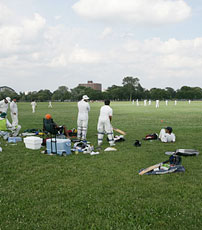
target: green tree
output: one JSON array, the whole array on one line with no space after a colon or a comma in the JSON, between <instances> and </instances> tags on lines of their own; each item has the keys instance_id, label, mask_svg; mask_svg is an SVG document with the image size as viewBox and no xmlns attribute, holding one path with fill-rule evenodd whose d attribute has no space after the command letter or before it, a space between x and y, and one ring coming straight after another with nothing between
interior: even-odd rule
<instances>
[{"instance_id":1,"label":"green tree","mask_svg":"<svg viewBox=\"0 0 202 230\"><path fill-rule=\"evenodd\" d=\"M137 78L135 78L131 76L128 76L124 78L122 83L126 94L128 95L130 101L131 101L133 96L135 96L135 91L137 91L138 87L141 87L139 81L139 79Z\"/></svg>"},{"instance_id":2,"label":"green tree","mask_svg":"<svg viewBox=\"0 0 202 230\"><path fill-rule=\"evenodd\" d=\"M56 90L54 91L52 96L52 100L60 101L69 100L71 98L71 94L68 89L69 88L65 86L61 86Z\"/></svg>"}]
</instances>

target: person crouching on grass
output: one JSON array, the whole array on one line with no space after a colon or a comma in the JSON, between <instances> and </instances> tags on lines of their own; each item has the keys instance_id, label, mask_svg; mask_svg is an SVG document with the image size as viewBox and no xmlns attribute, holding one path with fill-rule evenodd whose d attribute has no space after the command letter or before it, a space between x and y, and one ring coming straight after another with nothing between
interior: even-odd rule
<instances>
[{"instance_id":1,"label":"person crouching on grass","mask_svg":"<svg viewBox=\"0 0 202 230\"><path fill-rule=\"evenodd\" d=\"M17 124L18 125L11 125L11 124L7 118L6 119L7 114L4 112L0 114L0 136L4 136L2 137L6 140L11 136L16 137L18 135L21 128L21 126Z\"/></svg>"}]
</instances>

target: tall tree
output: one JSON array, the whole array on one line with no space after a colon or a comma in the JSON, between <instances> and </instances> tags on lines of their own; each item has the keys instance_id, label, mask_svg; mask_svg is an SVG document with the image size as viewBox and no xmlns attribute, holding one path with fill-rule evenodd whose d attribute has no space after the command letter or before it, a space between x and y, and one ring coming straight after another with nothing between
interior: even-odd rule
<instances>
[{"instance_id":1,"label":"tall tree","mask_svg":"<svg viewBox=\"0 0 202 230\"><path fill-rule=\"evenodd\" d=\"M136 90L137 92L137 88L140 87L139 79L137 77L135 78L131 76L128 76L124 78L122 83L126 93L128 94L130 102L132 99L133 93L134 95Z\"/></svg>"}]
</instances>

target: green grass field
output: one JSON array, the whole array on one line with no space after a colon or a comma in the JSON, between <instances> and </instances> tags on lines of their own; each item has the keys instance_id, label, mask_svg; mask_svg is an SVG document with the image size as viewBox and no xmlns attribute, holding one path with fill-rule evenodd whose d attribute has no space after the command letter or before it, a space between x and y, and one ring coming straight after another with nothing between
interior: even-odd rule
<instances>
[{"instance_id":1,"label":"green grass field","mask_svg":"<svg viewBox=\"0 0 202 230\"><path fill-rule=\"evenodd\" d=\"M202 155L202 102L192 102L189 106L188 102L179 102L175 107L173 102L166 107L164 102L160 103L160 108L156 109L154 105L145 107L133 105L129 102L111 102L114 113L112 125L127 132L126 141L116 144L117 152L107 152L101 151L100 155L93 156L81 154L64 157L52 156L41 154L41 150L27 150L22 142L15 145L11 145L0 139L3 150L0 154L0 230L27 230L74 229L81 230L85 229L110 230L131 230L158 230L202 229L202 161L201 156L182 158L182 165L186 168L186 173L180 173L154 176L138 176L138 170L168 159L164 151L173 151L179 148L190 148L199 150ZM48 109L48 103L38 103L35 114L31 113L30 103L18 103L19 119L22 126L22 131L29 128L42 128L42 119L47 112L52 114L55 121L59 124L64 124L69 128L76 127L77 113L77 103L53 103L53 109ZM142 146L137 148L132 145L136 139L141 140L145 135L159 131L164 126L172 126L177 138L176 143L161 143L157 141L147 142L142 140ZM91 109L89 116L88 140L95 146L97 142L96 129L99 112L102 103L90 103ZM105 136L103 149L108 146Z\"/></svg>"}]
</instances>

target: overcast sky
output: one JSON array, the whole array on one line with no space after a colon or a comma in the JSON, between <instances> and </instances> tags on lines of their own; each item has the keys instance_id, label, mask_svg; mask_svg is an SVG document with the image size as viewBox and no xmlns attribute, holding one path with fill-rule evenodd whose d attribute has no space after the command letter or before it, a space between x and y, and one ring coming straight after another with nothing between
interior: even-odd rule
<instances>
[{"instance_id":1,"label":"overcast sky","mask_svg":"<svg viewBox=\"0 0 202 230\"><path fill-rule=\"evenodd\" d=\"M177 89L184 85L202 87L202 0L100 0L0 0L0 86L7 85L18 91L31 91L45 89L56 90L58 86L65 85L70 89L75 87L80 83L84 83L90 80L103 84L104 89L114 84L121 85L123 77L128 76L138 77L142 86L148 89L155 87L164 88L168 86Z\"/></svg>"}]
</instances>

